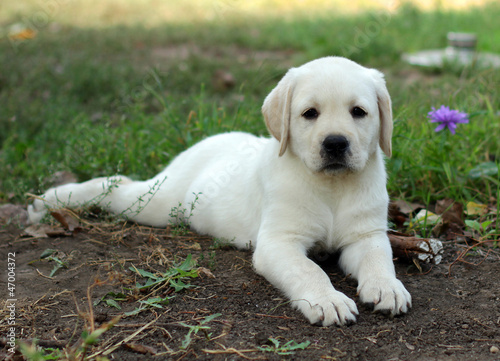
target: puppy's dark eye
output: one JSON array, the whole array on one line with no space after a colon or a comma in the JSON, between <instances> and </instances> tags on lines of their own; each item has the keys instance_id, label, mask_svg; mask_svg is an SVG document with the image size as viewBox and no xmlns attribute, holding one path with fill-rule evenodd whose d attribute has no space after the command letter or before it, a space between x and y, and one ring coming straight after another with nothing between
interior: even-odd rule
<instances>
[{"instance_id":1,"label":"puppy's dark eye","mask_svg":"<svg viewBox=\"0 0 500 361\"><path fill-rule=\"evenodd\" d=\"M318 118L319 114L319 112L314 108L310 108L303 112L302 115L305 119L310 120L314 120Z\"/></svg>"},{"instance_id":2,"label":"puppy's dark eye","mask_svg":"<svg viewBox=\"0 0 500 361\"><path fill-rule=\"evenodd\" d=\"M367 112L363 109L359 107L354 107L353 109L352 107L351 113L354 118L361 118L366 116L367 114Z\"/></svg>"}]
</instances>

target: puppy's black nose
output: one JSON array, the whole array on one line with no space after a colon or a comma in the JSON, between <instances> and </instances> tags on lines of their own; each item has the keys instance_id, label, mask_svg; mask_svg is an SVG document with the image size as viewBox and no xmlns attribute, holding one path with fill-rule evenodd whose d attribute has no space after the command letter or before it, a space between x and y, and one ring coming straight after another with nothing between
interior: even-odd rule
<instances>
[{"instance_id":1,"label":"puppy's black nose","mask_svg":"<svg viewBox=\"0 0 500 361\"><path fill-rule=\"evenodd\" d=\"M335 157L342 156L348 150L349 146L349 141L344 136L338 135L329 135L323 140L322 147L326 154L330 156L337 156Z\"/></svg>"}]
</instances>

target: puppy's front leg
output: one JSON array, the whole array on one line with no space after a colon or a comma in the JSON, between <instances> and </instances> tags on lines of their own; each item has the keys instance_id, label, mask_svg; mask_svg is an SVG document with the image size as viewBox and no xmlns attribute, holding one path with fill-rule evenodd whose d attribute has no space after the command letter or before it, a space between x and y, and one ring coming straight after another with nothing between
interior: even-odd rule
<instances>
[{"instance_id":1,"label":"puppy's front leg","mask_svg":"<svg viewBox=\"0 0 500 361\"><path fill-rule=\"evenodd\" d=\"M385 232L381 232L369 236L345 247L342 251L340 259L340 264L346 273L350 274L358 280L358 292L361 302L371 304L373 304L376 311L389 312L393 315L407 312L411 306L411 296L400 281L396 278L394 266L392 259L392 252L389 240Z\"/></svg>"},{"instance_id":2,"label":"puppy's front leg","mask_svg":"<svg viewBox=\"0 0 500 361\"><path fill-rule=\"evenodd\" d=\"M300 310L312 324L320 324L324 326L335 324L343 324L355 321L358 312L355 302L342 293L335 290L325 272L306 256L306 247L300 241L294 240L259 239L253 257L254 266L257 272L262 275L275 286L284 292L292 301L292 305Z\"/></svg>"}]
</instances>

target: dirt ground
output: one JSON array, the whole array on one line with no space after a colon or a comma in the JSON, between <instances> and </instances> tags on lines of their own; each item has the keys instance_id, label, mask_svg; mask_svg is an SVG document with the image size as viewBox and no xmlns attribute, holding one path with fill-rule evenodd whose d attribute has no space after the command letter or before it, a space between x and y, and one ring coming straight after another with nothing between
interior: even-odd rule
<instances>
[{"instance_id":1,"label":"dirt ground","mask_svg":"<svg viewBox=\"0 0 500 361\"><path fill-rule=\"evenodd\" d=\"M82 331L103 329L110 322L117 323L102 334L96 344L87 348L84 353L89 359L130 360L148 359L169 360L227 360L256 359L281 360L500 360L500 260L498 249L481 248L464 258L456 259L465 246L456 241L446 242L443 263L434 266L424 265L421 272L411 263L396 260L397 274L413 296L413 307L407 315L391 319L360 304L356 294L356 282L342 274L333 258L321 263L335 287L357 301L360 312L357 323L342 327L314 327L287 304L280 292L252 270L250 252L239 251L191 233L174 237L170 229L158 229L122 223L111 225L100 222L92 225L86 224L77 232L43 238L22 235L22 230L13 225L0 227L1 290L2 296L0 329L1 359L24 360L19 352L10 353L8 333L13 326L17 339L31 345L34 338L43 349L64 349L70 356L82 351ZM175 264L180 264L190 254L196 261L197 277L182 280L194 286L177 292L166 284L141 292L133 285L146 282L130 266L156 274L163 273ZM133 311L147 298L173 296L169 303L147 308L136 315L124 316L124 312ZM39 258L46 249L56 250L55 257L67 265L48 277L56 262ZM7 268L13 258L15 265L14 297L8 297ZM280 354L270 337L281 346L293 341L282 353L294 345L309 341L289 355ZM98 301L107 295L107 299L114 297L120 309ZM15 325L9 325L12 308L15 304ZM221 314L211 320L206 317Z\"/></svg>"}]
</instances>

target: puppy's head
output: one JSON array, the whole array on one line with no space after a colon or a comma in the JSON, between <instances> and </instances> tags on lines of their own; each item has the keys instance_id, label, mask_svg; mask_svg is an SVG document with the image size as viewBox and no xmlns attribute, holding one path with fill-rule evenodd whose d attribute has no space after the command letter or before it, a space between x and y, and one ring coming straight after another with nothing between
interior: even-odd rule
<instances>
[{"instance_id":1,"label":"puppy's head","mask_svg":"<svg viewBox=\"0 0 500 361\"><path fill-rule=\"evenodd\" d=\"M265 100L262 110L269 131L280 143L280 156L289 151L299 157L309 169L316 172L337 173L345 170L358 171L363 169L371 155L380 147L389 158L391 154L392 118L390 99L383 76L379 71L363 67L347 59L338 57L327 57L312 61L300 67L290 69Z\"/></svg>"}]
</instances>

